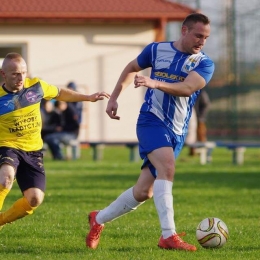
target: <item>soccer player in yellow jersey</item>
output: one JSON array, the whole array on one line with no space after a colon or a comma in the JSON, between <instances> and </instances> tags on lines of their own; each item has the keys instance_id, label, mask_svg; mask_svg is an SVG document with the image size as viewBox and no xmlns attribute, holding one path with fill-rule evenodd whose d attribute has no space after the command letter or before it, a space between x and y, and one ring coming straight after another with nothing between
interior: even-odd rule
<instances>
[{"instance_id":1,"label":"soccer player in yellow jersey","mask_svg":"<svg viewBox=\"0 0 260 260\"><path fill-rule=\"evenodd\" d=\"M94 102L110 97L106 92L98 92L90 95L86 95L67 89L60 89L37 78L30 79L26 78L27 72L27 64L20 54L16 53L8 53L3 61L1 72L4 82L0 89L0 189L0 212L5 199L11 189L15 177L24 197L19 199L7 210L0 213L0 229L7 223L13 222L30 214L43 202L45 189L45 172L43 164L43 156L41 151L43 144L41 137L41 130L42 124L40 110L40 103L42 99L54 99L68 102L89 101Z\"/></svg>"}]
</instances>

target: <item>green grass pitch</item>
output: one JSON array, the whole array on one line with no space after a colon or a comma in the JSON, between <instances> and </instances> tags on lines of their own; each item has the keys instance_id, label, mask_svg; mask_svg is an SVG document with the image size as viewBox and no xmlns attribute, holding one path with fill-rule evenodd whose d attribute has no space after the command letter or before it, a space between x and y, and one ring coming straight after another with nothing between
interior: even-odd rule
<instances>
[{"instance_id":1,"label":"green grass pitch","mask_svg":"<svg viewBox=\"0 0 260 260\"><path fill-rule=\"evenodd\" d=\"M100 244L97 250L91 250L85 247L85 236L88 229L87 215L89 211L105 207L117 197L120 193L134 184L139 175L141 161L133 163L128 161L128 149L121 147L105 148L104 160L99 162L92 162L91 149L83 149L81 159L76 161L56 162L51 160L48 153L45 158L45 164L47 179L47 188L45 200L35 213L10 225L6 225L0 232L0 251L1 259L8 260L18 259L25 260L39 259L48 260L82 260L86 259L139 260L171 260L196 259L201 260L218 259L236 260L253 259L258 260L260 255L260 149L248 149L245 154L245 165L232 165L231 151L217 147L213 152L213 162L208 165L200 165L198 156L190 158L185 147L177 161L175 179L173 188L175 215L175 220L178 232L184 231L188 234L184 238L187 242L194 243L199 249L195 252L186 252L162 250L157 247L160 231L158 217L152 200L148 201L134 212L107 224L102 234ZM229 241L220 249L210 250L202 248L195 239L196 228L199 222L206 217L217 217L221 219L227 224L230 235ZM3 210L10 206L21 195L16 182L5 202Z\"/></svg>"}]
</instances>

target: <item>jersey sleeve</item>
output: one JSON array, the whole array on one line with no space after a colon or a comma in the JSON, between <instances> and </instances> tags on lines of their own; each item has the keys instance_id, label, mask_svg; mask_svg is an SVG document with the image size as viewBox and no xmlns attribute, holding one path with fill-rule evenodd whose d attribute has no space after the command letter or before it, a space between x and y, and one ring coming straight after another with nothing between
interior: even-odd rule
<instances>
[{"instance_id":1,"label":"jersey sleeve","mask_svg":"<svg viewBox=\"0 0 260 260\"><path fill-rule=\"evenodd\" d=\"M60 89L57 86L51 85L44 81L40 80L40 83L42 87L43 91L43 98L49 100L57 97L59 94Z\"/></svg>"},{"instance_id":2,"label":"jersey sleeve","mask_svg":"<svg viewBox=\"0 0 260 260\"><path fill-rule=\"evenodd\" d=\"M215 67L215 66L212 60L208 58L204 58L200 63L194 70L195 71L201 76L205 79L206 83L208 83L211 79L213 75Z\"/></svg>"},{"instance_id":3,"label":"jersey sleeve","mask_svg":"<svg viewBox=\"0 0 260 260\"><path fill-rule=\"evenodd\" d=\"M155 48L154 43L150 43L150 44L146 46L138 56L137 59L138 65L143 69L150 67L152 67L152 54Z\"/></svg>"}]
</instances>

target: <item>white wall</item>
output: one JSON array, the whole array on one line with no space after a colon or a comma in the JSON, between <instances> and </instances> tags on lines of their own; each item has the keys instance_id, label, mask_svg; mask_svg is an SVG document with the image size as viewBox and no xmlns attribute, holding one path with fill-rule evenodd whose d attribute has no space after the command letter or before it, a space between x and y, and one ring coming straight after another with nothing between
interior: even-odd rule
<instances>
[{"instance_id":1,"label":"white wall","mask_svg":"<svg viewBox=\"0 0 260 260\"><path fill-rule=\"evenodd\" d=\"M130 25L4 25L0 25L0 45L2 46L15 43L24 44L25 48L23 54L28 64L28 68L29 72L32 77L39 77L51 84L63 87L70 81L75 81L80 88L80 92L88 93L92 93L103 90L111 93L123 68L129 62L137 56L144 46L154 40L154 32L151 24ZM107 100L96 103L85 103L84 110L84 117L80 136L82 141L88 141L109 140L113 141L128 140L136 140L135 126L140 107L143 101L144 89L135 89L131 86L123 92L119 99L119 106L118 113L121 117L120 121L112 120L107 116L105 112Z\"/></svg>"}]
</instances>

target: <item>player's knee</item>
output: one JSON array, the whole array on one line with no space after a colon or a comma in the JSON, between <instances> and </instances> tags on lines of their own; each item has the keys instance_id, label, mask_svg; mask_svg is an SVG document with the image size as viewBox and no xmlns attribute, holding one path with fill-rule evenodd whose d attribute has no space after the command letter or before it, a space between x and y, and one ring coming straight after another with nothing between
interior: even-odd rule
<instances>
[{"instance_id":1,"label":"player's knee","mask_svg":"<svg viewBox=\"0 0 260 260\"><path fill-rule=\"evenodd\" d=\"M4 187L5 188L9 188L9 190L12 186L14 179L15 172L13 167L11 165L7 164L3 164L0 169L0 182Z\"/></svg>"},{"instance_id":2,"label":"player's knee","mask_svg":"<svg viewBox=\"0 0 260 260\"><path fill-rule=\"evenodd\" d=\"M15 179L10 176L7 177L1 180L1 183L3 187L7 189L11 189L11 188L14 180Z\"/></svg>"},{"instance_id":3,"label":"player's knee","mask_svg":"<svg viewBox=\"0 0 260 260\"><path fill-rule=\"evenodd\" d=\"M30 206L34 208L40 206L42 204L43 200L43 198L36 196L34 196L28 199L28 204L29 202Z\"/></svg>"},{"instance_id":4,"label":"player's knee","mask_svg":"<svg viewBox=\"0 0 260 260\"><path fill-rule=\"evenodd\" d=\"M44 194L40 189L32 188L27 190L24 193L24 195L31 207L37 207L42 203L44 198Z\"/></svg>"},{"instance_id":5,"label":"player's knee","mask_svg":"<svg viewBox=\"0 0 260 260\"><path fill-rule=\"evenodd\" d=\"M164 165L166 166L162 169L158 170L157 175L158 178L161 179L165 179L171 181L173 180L175 171L175 167L174 164L167 164L169 165Z\"/></svg>"}]
</instances>

